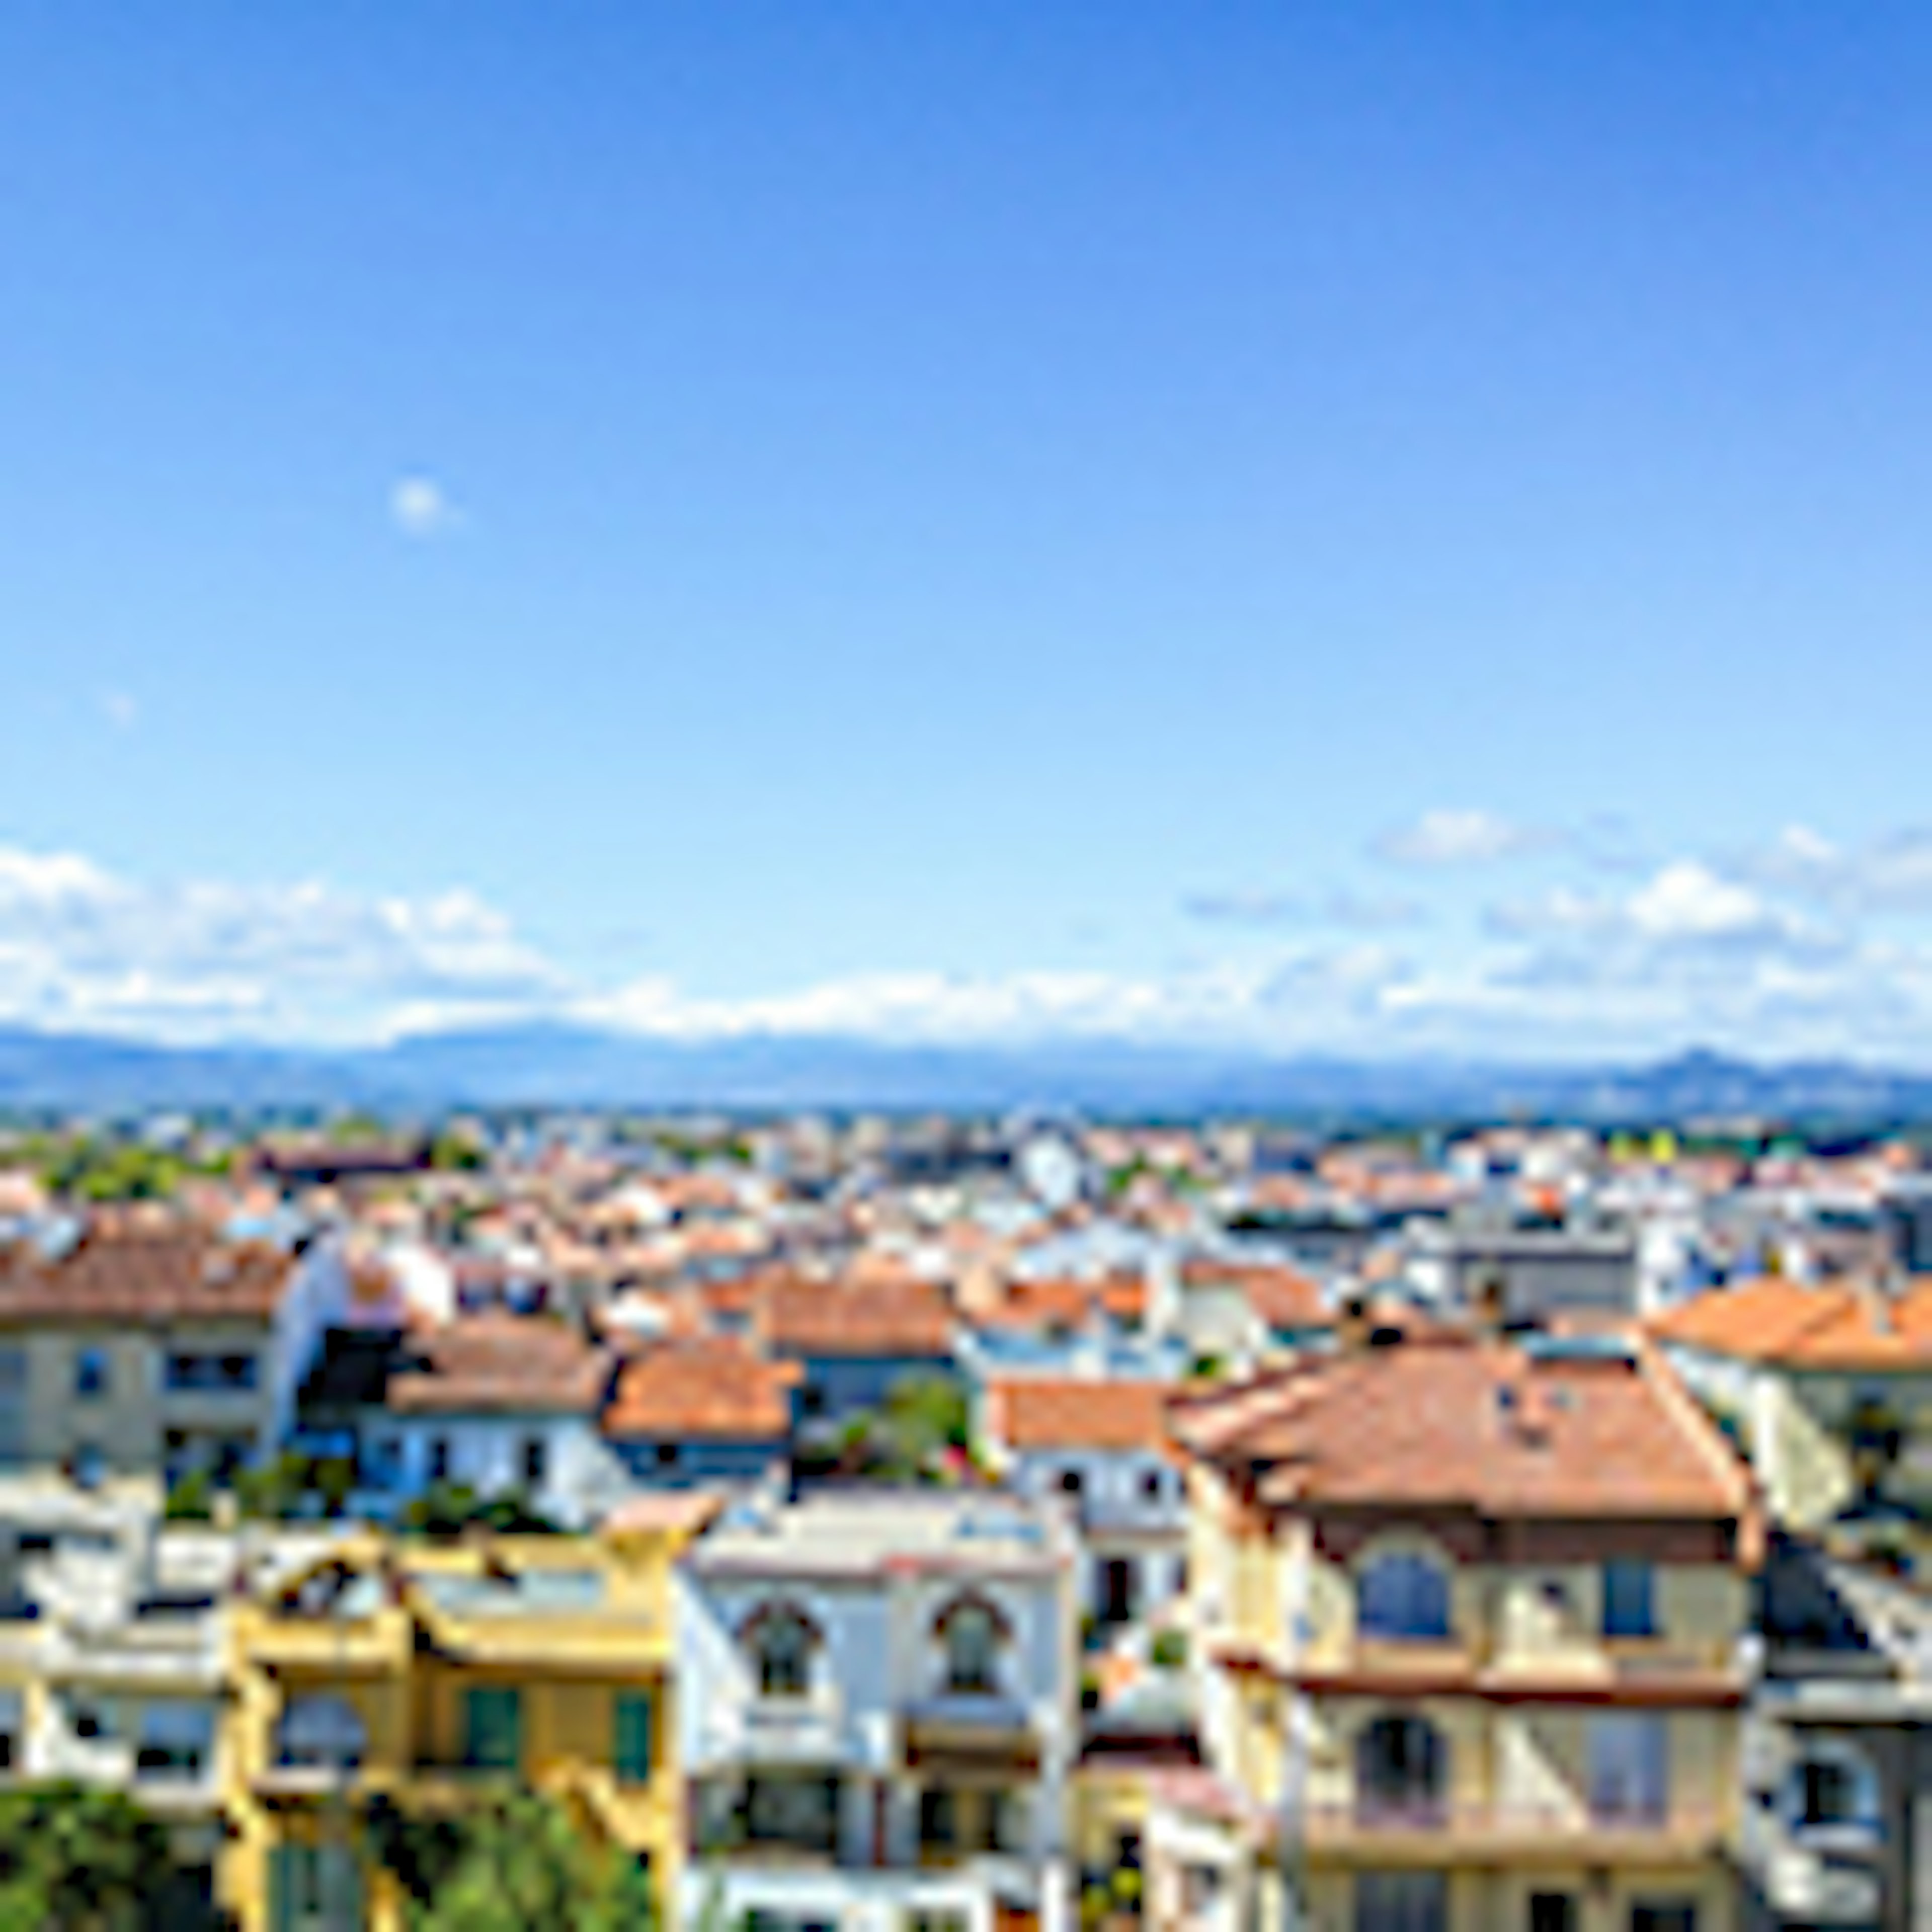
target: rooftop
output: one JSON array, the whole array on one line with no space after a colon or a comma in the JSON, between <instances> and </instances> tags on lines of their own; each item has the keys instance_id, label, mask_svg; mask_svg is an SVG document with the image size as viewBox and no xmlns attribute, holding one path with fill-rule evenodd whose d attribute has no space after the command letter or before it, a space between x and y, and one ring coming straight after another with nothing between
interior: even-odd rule
<instances>
[{"instance_id":1,"label":"rooftop","mask_svg":"<svg viewBox=\"0 0 1932 1932\"><path fill-rule=\"evenodd\" d=\"M1490 1519L1742 1519L1751 1509L1748 1475L1719 1433L1662 1363L1648 1355L1534 1354L1504 1340L1440 1333L1306 1360L1268 1377L1178 1402L1172 1412L1175 1436L1202 1460L1253 1472L1261 1501L1282 1508L1415 1508L1468 1510Z\"/></svg>"}]
</instances>

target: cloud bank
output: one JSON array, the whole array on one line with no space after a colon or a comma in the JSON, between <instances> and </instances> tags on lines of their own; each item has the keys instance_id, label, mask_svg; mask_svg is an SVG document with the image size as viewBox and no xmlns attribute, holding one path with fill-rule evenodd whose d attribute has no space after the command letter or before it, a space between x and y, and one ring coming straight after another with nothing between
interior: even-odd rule
<instances>
[{"instance_id":1,"label":"cloud bank","mask_svg":"<svg viewBox=\"0 0 1932 1932\"><path fill-rule=\"evenodd\" d=\"M1932 1064L1932 833L1908 830L1848 845L1800 826L1731 855L1683 853L1614 880L1554 834L1538 836L1569 873L1511 896L1471 900L1460 915L1338 887L1317 895L1197 894L1178 902L1206 952L1160 970L873 970L722 999L658 974L595 982L532 945L506 911L459 884L402 896L356 892L325 883L142 882L122 877L84 854L0 845L0 1021L174 1041L365 1042L437 1028L535 1016L579 1021L680 1040L776 1033L952 1044L1112 1038L1362 1055L1432 1050L1514 1058L1590 1058L1660 1052L1697 1042L1767 1058L1847 1052L1900 1064ZM1499 855L1521 844L1458 820L1451 834L1430 814L1436 850Z\"/></svg>"}]
</instances>

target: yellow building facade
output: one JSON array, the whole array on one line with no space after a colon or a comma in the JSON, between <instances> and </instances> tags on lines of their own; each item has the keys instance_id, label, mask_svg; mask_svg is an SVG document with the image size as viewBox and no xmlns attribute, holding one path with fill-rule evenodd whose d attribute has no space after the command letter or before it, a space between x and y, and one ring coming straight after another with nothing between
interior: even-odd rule
<instances>
[{"instance_id":1,"label":"yellow building facade","mask_svg":"<svg viewBox=\"0 0 1932 1932\"><path fill-rule=\"evenodd\" d=\"M526 1788L554 1797L591 1846L618 1849L645 1864L659 1900L674 1899L684 1836L674 1699L675 1617L670 1569L682 1532L659 1526L586 1537L498 1537L446 1546L358 1537L236 1609L230 1618L226 1809L230 1833L220 1870L221 1900L242 1932L319 1932L352 1922L385 1932L404 1923L405 1860L389 1850L411 1827L453 1816L490 1795Z\"/></svg>"},{"instance_id":2,"label":"yellow building facade","mask_svg":"<svg viewBox=\"0 0 1932 1932\"><path fill-rule=\"evenodd\" d=\"M1417 1376L1382 1426L1424 1436L1433 1422L1483 1430L1496 1446L1416 1455L1378 1498L1366 1457L1322 1496L1319 1451L1300 1427L1323 1399L1318 1385L1282 1391L1298 1426L1215 1438L1192 1468L1190 1592L1205 1662L1204 1728L1216 1769L1253 1808L1266 1894L1299 1899L1307 1932L1732 1932L1739 1922L1735 1862L1741 1830L1739 1756L1753 1534L1748 1489L1686 1406L1666 1398L1661 1420L1694 1436L1646 1511L1640 1492L1591 1507L1592 1478L1516 1487L1507 1466L1515 1446L1467 1396L1462 1373ZM1714 1477L1705 1514L1685 1514L1678 1480L1702 1457ZM1629 1391L1577 1380L1567 1400L1634 1410ZM1348 1391L1335 1431L1348 1444L1370 1410L1366 1389ZM1547 1460L1561 1420L1541 1422L1530 1456ZM1460 1472L1474 1470L1466 1500L1451 1494ZM1640 1478L1646 1444L1630 1443ZM1600 1366L1595 1376L1646 1372Z\"/></svg>"}]
</instances>

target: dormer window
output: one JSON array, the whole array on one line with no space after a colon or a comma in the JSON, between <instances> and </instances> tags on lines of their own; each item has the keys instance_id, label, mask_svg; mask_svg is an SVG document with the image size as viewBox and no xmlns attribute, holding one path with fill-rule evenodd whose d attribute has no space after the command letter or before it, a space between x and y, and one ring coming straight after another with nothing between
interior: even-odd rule
<instances>
[{"instance_id":1,"label":"dormer window","mask_svg":"<svg viewBox=\"0 0 1932 1932\"><path fill-rule=\"evenodd\" d=\"M817 1628L802 1613L788 1606L777 1606L759 1612L746 1627L743 1635L755 1668L760 1696L772 1698L802 1698L810 1694L813 1657L819 1640Z\"/></svg>"}]
</instances>

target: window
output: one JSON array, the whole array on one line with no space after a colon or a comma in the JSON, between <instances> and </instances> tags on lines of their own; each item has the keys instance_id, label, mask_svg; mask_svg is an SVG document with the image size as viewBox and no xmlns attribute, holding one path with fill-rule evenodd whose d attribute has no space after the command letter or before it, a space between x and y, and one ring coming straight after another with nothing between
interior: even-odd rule
<instances>
[{"instance_id":1,"label":"window","mask_svg":"<svg viewBox=\"0 0 1932 1932\"><path fill-rule=\"evenodd\" d=\"M525 1438L522 1444L521 1457L522 1480L526 1487L532 1490L540 1488L546 1481L548 1463L548 1444L541 1436L533 1436Z\"/></svg>"},{"instance_id":2,"label":"window","mask_svg":"<svg viewBox=\"0 0 1932 1932\"><path fill-rule=\"evenodd\" d=\"M464 1761L466 1766L479 1769L514 1772L520 1764L521 1702L519 1690L510 1687L476 1687L466 1690L464 1700Z\"/></svg>"},{"instance_id":3,"label":"window","mask_svg":"<svg viewBox=\"0 0 1932 1932\"><path fill-rule=\"evenodd\" d=\"M622 1693L614 1699L614 1767L619 1780L628 1784L648 1784L654 1772L656 1758L656 1700L649 1693Z\"/></svg>"},{"instance_id":4,"label":"window","mask_svg":"<svg viewBox=\"0 0 1932 1932\"><path fill-rule=\"evenodd\" d=\"M1882 1830L1882 1809L1880 1781L1866 1754L1847 1740L1826 1736L1807 1740L1801 1760L1792 1767L1785 1808L1790 1825L1796 1834L1875 1836Z\"/></svg>"},{"instance_id":5,"label":"window","mask_svg":"<svg viewBox=\"0 0 1932 1932\"><path fill-rule=\"evenodd\" d=\"M997 1662L1001 1634L998 1615L988 1605L969 1601L955 1604L941 1622L946 1660L946 1688L955 1694L982 1695L992 1694L997 1688Z\"/></svg>"},{"instance_id":6,"label":"window","mask_svg":"<svg viewBox=\"0 0 1932 1932\"><path fill-rule=\"evenodd\" d=\"M1447 1787L1447 1748L1439 1732L1426 1719L1412 1713L1392 1713L1372 1720L1358 1735L1355 1753L1357 1805L1364 1815L1376 1818L1398 1817L1424 1822L1438 1818L1443 1810Z\"/></svg>"},{"instance_id":7,"label":"window","mask_svg":"<svg viewBox=\"0 0 1932 1932\"><path fill-rule=\"evenodd\" d=\"M430 1438L428 1454L428 1474L430 1482L440 1483L448 1480L451 1468L451 1451L448 1438L439 1435Z\"/></svg>"},{"instance_id":8,"label":"window","mask_svg":"<svg viewBox=\"0 0 1932 1932\"><path fill-rule=\"evenodd\" d=\"M1568 1893L1540 1892L1532 1894L1529 1899L1527 1932L1577 1932L1578 1918L1576 1899Z\"/></svg>"},{"instance_id":9,"label":"window","mask_svg":"<svg viewBox=\"0 0 1932 1932\"><path fill-rule=\"evenodd\" d=\"M676 1443L666 1442L658 1443L655 1448L655 1460L659 1467L667 1468L675 1466L679 1461L680 1448Z\"/></svg>"},{"instance_id":10,"label":"window","mask_svg":"<svg viewBox=\"0 0 1932 1932\"><path fill-rule=\"evenodd\" d=\"M357 1708L342 1696L317 1694L295 1696L286 1706L277 1724L274 1736L275 1762L278 1767L344 1771L360 1766L367 1746L366 1726Z\"/></svg>"},{"instance_id":11,"label":"window","mask_svg":"<svg viewBox=\"0 0 1932 1932\"><path fill-rule=\"evenodd\" d=\"M334 1928L364 1924L360 1870L353 1850L343 1845L283 1844L273 1847L270 1870L270 1922L275 1932L333 1932Z\"/></svg>"},{"instance_id":12,"label":"window","mask_svg":"<svg viewBox=\"0 0 1932 1932\"><path fill-rule=\"evenodd\" d=\"M104 1453L97 1444L83 1444L76 1445L68 1458L67 1469L70 1480L82 1490L98 1489L105 1480L106 1469Z\"/></svg>"},{"instance_id":13,"label":"window","mask_svg":"<svg viewBox=\"0 0 1932 1932\"><path fill-rule=\"evenodd\" d=\"M74 1359L74 1396L77 1399L95 1399L104 1396L109 1390L110 1367L108 1353L104 1347L91 1345L80 1348Z\"/></svg>"},{"instance_id":14,"label":"window","mask_svg":"<svg viewBox=\"0 0 1932 1932\"><path fill-rule=\"evenodd\" d=\"M1082 1492L1083 1478L1080 1470L1069 1468L1060 1472L1058 1480L1060 1489L1068 1496L1078 1496Z\"/></svg>"},{"instance_id":15,"label":"window","mask_svg":"<svg viewBox=\"0 0 1932 1932\"><path fill-rule=\"evenodd\" d=\"M768 1697L805 1697L811 1690L813 1655L818 1640L815 1628L801 1613L785 1606L760 1612L747 1628L761 1695Z\"/></svg>"},{"instance_id":16,"label":"window","mask_svg":"<svg viewBox=\"0 0 1932 1932\"><path fill-rule=\"evenodd\" d=\"M754 1774L747 1779L744 1812L745 1837L753 1844L782 1845L828 1856L837 1852L840 1780L835 1776L773 1773Z\"/></svg>"},{"instance_id":17,"label":"window","mask_svg":"<svg viewBox=\"0 0 1932 1932\"><path fill-rule=\"evenodd\" d=\"M1358 1588L1358 1627L1362 1636L1382 1640L1424 1641L1446 1640L1450 1634L1448 1580L1443 1567L1418 1552L1396 1552L1374 1558L1363 1570Z\"/></svg>"},{"instance_id":18,"label":"window","mask_svg":"<svg viewBox=\"0 0 1932 1932\"><path fill-rule=\"evenodd\" d=\"M174 1352L167 1356L164 1371L164 1387L170 1392L242 1393L253 1390L258 1384L258 1358L250 1354L222 1354Z\"/></svg>"},{"instance_id":19,"label":"window","mask_svg":"<svg viewBox=\"0 0 1932 1932\"><path fill-rule=\"evenodd\" d=\"M1147 1501L1157 1502L1163 1500L1168 1493L1168 1486L1166 1477L1160 1471L1151 1471L1143 1474L1141 1482L1142 1494Z\"/></svg>"},{"instance_id":20,"label":"window","mask_svg":"<svg viewBox=\"0 0 1932 1932\"><path fill-rule=\"evenodd\" d=\"M1131 1622L1136 1612L1137 1565L1131 1558L1108 1557L1096 1559L1094 1575L1096 1613L1101 1622L1112 1625Z\"/></svg>"},{"instance_id":21,"label":"window","mask_svg":"<svg viewBox=\"0 0 1932 1932\"><path fill-rule=\"evenodd\" d=\"M956 1844L958 1833L957 1804L954 1792L946 1786L928 1786L922 1790L920 1802L920 1838L922 1846L949 1850Z\"/></svg>"},{"instance_id":22,"label":"window","mask_svg":"<svg viewBox=\"0 0 1932 1932\"><path fill-rule=\"evenodd\" d=\"M1644 1639L1658 1635L1654 1600L1654 1572L1650 1563L1635 1559L1617 1559L1604 1565L1602 1580L1602 1635L1607 1639Z\"/></svg>"},{"instance_id":23,"label":"window","mask_svg":"<svg viewBox=\"0 0 1932 1932\"><path fill-rule=\"evenodd\" d=\"M1618 1712L1594 1715L1588 1725L1588 1750L1592 1808L1598 1820L1612 1823L1656 1823L1668 1814L1668 1720L1652 1714Z\"/></svg>"},{"instance_id":24,"label":"window","mask_svg":"<svg viewBox=\"0 0 1932 1932\"><path fill-rule=\"evenodd\" d=\"M1360 1873L1355 1880L1353 1932L1448 1932L1448 1886L1443 1874L1433 1872L1368 1872Z\"/></svg>"},{"instance_id":25,"label":"window","mask_svg":"<svg viewBox=\"0 0 1932 1932\"><path fill-rule=\"evenodd\" d=\"M135 1761L136 1778L151 1781L192 1781L201 1777L211 1760L214 1740L214 1711L212 1706L182 1701L154 1703L145 1708L140 1718Z\"/></svg>"},{"instance_id":26,"label":"window","mask_svg":"<svg viewBox=\"0 0 1932 1932\"><path fill-rule=\"evenodd\" d=\"M1632 1906L1630 1920L1630 1932L1696 1932L1698 1918L1695 1904L1687 1900L1639 1901Z\"/></svg>"}]
</instances>

